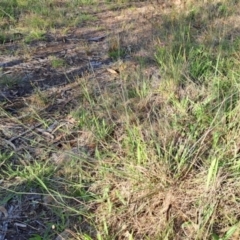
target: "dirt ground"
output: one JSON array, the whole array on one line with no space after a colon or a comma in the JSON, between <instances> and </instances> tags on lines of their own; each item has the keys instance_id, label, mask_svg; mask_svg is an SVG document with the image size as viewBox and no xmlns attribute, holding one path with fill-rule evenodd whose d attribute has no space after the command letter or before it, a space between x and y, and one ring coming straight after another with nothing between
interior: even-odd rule
<instances>
[{"instance_id":1,"label":"dirt ground","mask_svg":"<svg viewBox=\"0 0 240 240\"><path fill-rule=\"evenodd\" d=\"M124 4L123 6L114 8L112 11L104 4L94 12L90 9L84 9L84 12L90 12L96 19L82 24L79 27L70 29L67 33L63 35L60 29L54 33L47 33L44 41L35 41L23 47L21 40L7 43L0 46L0 66L2 69L1 77L2 76L0 96L1 101L5 100L9 103L14 99L21 97L27 97L36 88L43 90L55 87L66 86L69 82L73 82L76 77L92 74L94 72L95 77L102 78L103 70L117 63L116 58L109 56L109 51L114 50L122 50L121 59L125 66L124 68L131 68L138 64L137 60L141 57L145 59L149 64L154 62L153 50L158 40L153 31L157 31L156 20L164 5L153 3L140 2L138 3ZM51 57L59 58L64 60L64 66L55 69L51 64ZM11 83L6 83L7 79L11 79Z\"/></svg>"}]
</instances>

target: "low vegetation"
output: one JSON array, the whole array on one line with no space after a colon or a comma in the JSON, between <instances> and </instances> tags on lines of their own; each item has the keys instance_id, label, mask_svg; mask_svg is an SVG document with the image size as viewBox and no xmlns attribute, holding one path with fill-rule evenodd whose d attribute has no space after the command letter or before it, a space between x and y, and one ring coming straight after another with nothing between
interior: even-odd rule
<instances>
[{"instance_id":1,"label":"low vegetation","mask_svg":"<svg viewBox=\"0 0 240 240\"><path fill-rule=\"evenodd\" d=\"M19 52L24 51L24 57L30 55L28 47L45 40L49 33L60 32L65 36L68 31L93 23L101 31L105 30L99 23L103 9L123 14L124 8L136 13L138 5L153 7L152 15L140 15L140 19L146 17L152 28L150 38L152 46L142 43L149 55L137 56L142 46L130 49L127 35L116 34L117 43L113 49L111 40L106 40L108 48L102 47L99 41L98 55L104 50L112 65L89 69L80 76L74 76L73 82L67 74L70 64L68 60L52 53L48 57L51 68L58 78L57 71L63 68L67 75L68 83L56 90L52 87L45 89L33 85L32 93L21 98L5 98L0 104L0 177L0 220L1 235L13 239L21 235L25 239L80 239L84 240L97 239L202 239L223 240L240 238L239 212L240 172L240 123L240 71L239 0L202 1L169 1L165 3L120 1L46 1L2 0L0 6L1 30L0 39L2 46L20 41ZM0 86L13 92L18 78L9 79L2 68ZM97 55L89 47L89 42L84 46L88 56ZM141 22L136 18L134 23L139 29ZM146 74L150 66L156 70L152 73ZM8 57L9 51L1 49L2 53ZM105 69L111 79L106 81Z\"/></svg>"}]
</instances>

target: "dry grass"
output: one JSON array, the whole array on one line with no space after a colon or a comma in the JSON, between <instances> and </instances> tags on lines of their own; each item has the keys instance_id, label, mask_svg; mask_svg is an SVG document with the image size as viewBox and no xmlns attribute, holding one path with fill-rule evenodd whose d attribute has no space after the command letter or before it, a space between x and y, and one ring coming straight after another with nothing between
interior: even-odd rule
<instances>
[{"instance_id":1,"label":"dry grass","mask_svg":"<svg viewBox=\"0 0 240 240\"><path fill-rule=\"evenodd\" d=\"M4 5L9 12L2 15L3 43L1 49L9 65L3 65L0 79L1 91L0 133L1 199L0 204L1 236L10 239L59 239L109 239L209 239L217 240L239 239L239 118L239 62L240 40L238 35L239 1L213 1L202 3L190 1L137 2L102 2L96 3L89 1L55 1L39 3L38 11L29 12L31 6L21 0L21 10L15 12ZM11 21L15 30L26 28L30 17L32 24L28 27L35 31L31 38L23 29L23 39L19 42L6 43L10 30L3 23ZM9 56L14 46L17 50L13 60ZM15 81L9 82L6 77L18 76ZM74 15L80 5L81 17ZM54 5L58 11L49 14ZM18 64L13 62L23 56ZM41 37L35 37L39 29Z\"/></svg>"}]
</instances>

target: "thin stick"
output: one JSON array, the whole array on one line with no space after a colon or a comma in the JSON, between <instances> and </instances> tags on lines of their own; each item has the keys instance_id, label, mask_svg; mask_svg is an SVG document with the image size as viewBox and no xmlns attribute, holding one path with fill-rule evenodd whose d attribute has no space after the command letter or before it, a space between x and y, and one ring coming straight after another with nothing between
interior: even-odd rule
<instances>
[{"instance_id":1,"label":"thin stick","mask_svg":"<svg viewBox=\"0 0 240 240\"><path fill-rule=\"evenodd\" d=\"M30 132L36 128L41 126L42 125L44 124L42 123L37 124L36 126L32 127L19 135L10 139L9 141L11 142L21 137Z\"/></svg>"}]
</instances>

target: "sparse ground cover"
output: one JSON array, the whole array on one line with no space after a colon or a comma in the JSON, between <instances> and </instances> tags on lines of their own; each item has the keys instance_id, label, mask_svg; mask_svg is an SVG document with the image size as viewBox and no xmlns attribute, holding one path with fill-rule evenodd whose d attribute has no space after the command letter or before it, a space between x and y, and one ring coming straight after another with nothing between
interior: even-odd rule
<instances>
[{"instance_id":1,"label":"sparse ground cover","mask_svg":"<svg viewBox=\"0 0 240 240\"><path fill-rule=\"evenodd\" d=\"M239 213L240 209L240 162L239 158L240 74L239 62L240 44L240 3L236 0L224 0L203 2L193 1L82 1L47 1L3 0L0 4L0 61L0 177L0 239L79 239L83 240L98 239L204 239L223 240L240 238Z\"/></svg>"}]
</instances>

